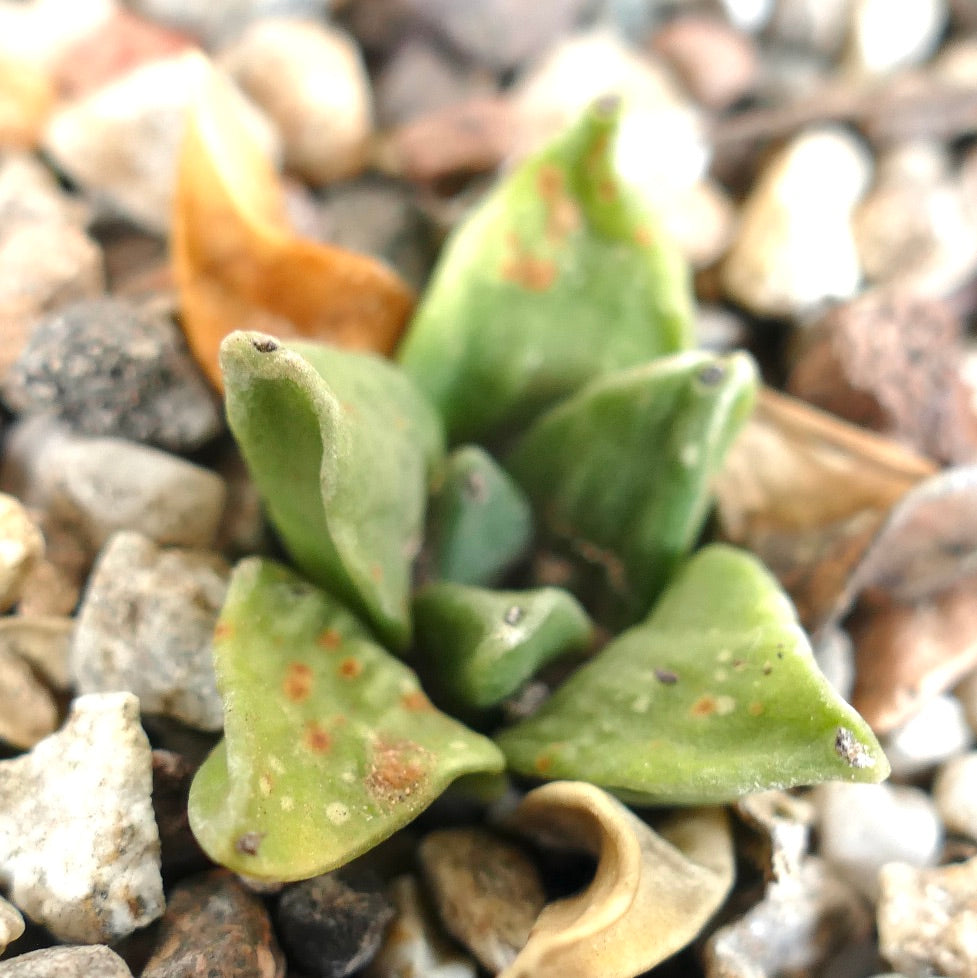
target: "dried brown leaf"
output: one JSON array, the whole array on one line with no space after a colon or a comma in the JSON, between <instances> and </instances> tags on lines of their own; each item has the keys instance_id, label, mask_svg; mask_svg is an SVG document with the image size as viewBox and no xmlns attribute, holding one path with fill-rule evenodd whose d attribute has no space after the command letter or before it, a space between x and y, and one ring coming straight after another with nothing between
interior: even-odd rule
<instances>
[{"instance_id":1,"label":"dried brown leaf","mask_svg":"<svg viewBox=\"0 0 977 978\"><path fill-rule=\"evenodd\" d=\"M190 116L180 160L173 226L172 250L185 330L190 346L213 383L219 387L218 349L222 338L234 329L257 330L281 336L324 340L346 348L391 352L414 305L411 289L392 271L372 258L297 237L289 227L279 178L239 118L228 82L209 68Z\"/></svg>"},{"instance_id":2,"label":"dried brown leaf","mask_svg":"<svg viewBox=\"0 0 977 978\"><path fill-rule=\"evenodd\" d=\"M608 793L588 783L563 781L550 783L527 794L512 818L515 826L544 843L587 850L599 858L592 883L579 894L545 906L523 950L498 978L632 978L666 959L694 939L725 898L733 881L733 850L728 822L722 809L687 810L670 821L657 833Z\"/></svg>"},{"instance_id":3,"label":"dried brown leaf","mask_svg":"<svg viewBox=\"0 0 977 978\"><path fill-rule=\"evenodd\" d=\"M850 575L896 502L913 486L936 471L935 464L889 440L840 421L793 398L764 389L760 395L755 412L731 448L716 484L720 529L725 538L752 550L765 561L794 599L802 621L811 631L824 623L835 610Z\"/></svg>"}]
</instances>

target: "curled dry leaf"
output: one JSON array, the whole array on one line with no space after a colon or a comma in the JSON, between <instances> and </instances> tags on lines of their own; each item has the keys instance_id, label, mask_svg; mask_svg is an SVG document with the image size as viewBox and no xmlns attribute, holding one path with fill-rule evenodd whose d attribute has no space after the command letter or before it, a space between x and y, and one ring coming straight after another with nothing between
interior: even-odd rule
<instances>
[{"instance_id":1,"label":"curled dry leaf","mask_svg":"<svg viewBox=\"0 0 977 978\"><path fill-rule=\"evenodd\" d=\"M174 268L180 294L184 326L190 346L215 386L221 386L217 352L222 338L234 329L260 330L287 337L299 336L323 340L348 348L390 353L414 305L412 291L396 274L372 258L297 237L289 227L281 187L276 173L234 111L229 83L211 69L204 73L200 96L190 114L179 166L172 240Z\"/></svg>"},{"instance_id":2,"label":"curled dry leaf","mask_svg":"<svg viewBox=\"0 0 977 978\"><path fill-rule=\"evenodd\" d=\"M521 953L498 978L631 978L655 966L693 940L727 895L733 880L733 850L727 819L720 808L685 811L656 832L608 793L584 782L554 782L529 792L513 816L514 826L542 842L585 849L599 858L594 880L582 893L545 906Z\"/></svg>"},{"instance_id":3,"label":"curled dry leaf","mask_svg":"<svg viewBox=\"0 0 977 978\"><path fill-rule=\"evenodd\" d=\"M830 617L851 573L896 502L918 482L936 472L935 464L891 441L844 423L795 399L763 389L755 411L730 450L716 484L720 528L725 538L755 551L779 579L794 600L802 623L813 631Z\"/></svg>"}]
</instances>

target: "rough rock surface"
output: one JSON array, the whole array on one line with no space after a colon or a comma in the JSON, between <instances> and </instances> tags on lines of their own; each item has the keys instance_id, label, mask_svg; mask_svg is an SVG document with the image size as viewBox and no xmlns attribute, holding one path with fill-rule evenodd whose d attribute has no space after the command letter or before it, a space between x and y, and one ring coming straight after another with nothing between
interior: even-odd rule
<instances>
[{"instance_id":1,"label":"rough rock surface","mask_svg":"<svg viewBox=\"0 0 977 978\"><path fill-rule=\"evenodd\" d=\"M977 857L964 862L930 869L920 869L899 863L888 864L880 873L881 893L877 911L880 950L889 963L910 978L938 975L948 978L973 978L977 970Z\"/></svg>"},{"instance_id":2,"label":"rough rock surface","mask_svg":"<svg viewBox=\"0 0 977 978\"><path fill-rule=\"evenodd\" d=\"M16 906L63 941L84 943L113 942L156 919L163 911L164 901L159 865L159 839L151 802L151 751L139 721L138 701L129 693L87 695L76 700L64 728L39 743L30 753L0 763L0 884Z\"/></svg>"},{"instance_id":3,"label":"rough rock surface","mask_svg":"<svg viewBox=\"0 0 977 978\"><path fill-rule=\"evenodd\" d=\"M221 432L223 423L215 398L192 359L176 326L166 316L148 314L123 299L107 298L76 302L38 322L25 347L3 382L3 398L15 414L52 413L77 435L116 437L154 445L176 452L192 451Z\"/></svg>"},{"instance_id":4,"label":"rough rock surface","mask_svg":"<svg viewBox=\"0 0 977 978\"><path fill-rule=\"evenodd\" d=\"M0 492L0 611L5 611L19 600L23 583L31 568L44 554L44 538L24 507L15 497Z\"/></svg>"},{"instance_id":5,"label":"rough rock surface","mask_svg":"<svg viewBox=\"0 0 977 978\"><path fill-rule=\"evenodd\" d=\"M132 974L121 957L105 945L90 946L70 946L45 948L15 957L0 964L0 978L132 978Z\"/></svg>"},{"instance_id":6,"label":"rough rock surface","mask_svg":"<svg viewBox=\"0 0 977 978\"><path fill-rule=\"evenodd\" d=\"M228 871L216 870L184 880L173 889L159 930L155 948L142 973L142 978L277 978L285 978L285 963L274 937L267 911L259 898L248 891Z\"/></svg>"},{"instance_id":7,"label":"rough rock surface","mask_svg":"<svg viewBox=\"0 0 977 978\"><path fill-rule=\"evenodd\" d=\"M72 643L71 668L79 692L85 693L127 690L138 696L143 713L161 713L203 730L219 731L223 721L223 708L213 671L211 642L214 625L224 598L229 568L219 556L210 552L158 548L151 540L133 531L115 534L101 553L89 579Z\"/></svg>"}]
</instances>

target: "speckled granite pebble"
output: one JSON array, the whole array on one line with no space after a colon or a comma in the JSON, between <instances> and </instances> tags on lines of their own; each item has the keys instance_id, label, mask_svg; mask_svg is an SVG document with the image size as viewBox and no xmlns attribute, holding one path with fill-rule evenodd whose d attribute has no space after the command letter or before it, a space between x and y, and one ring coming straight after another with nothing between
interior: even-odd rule
<instances>
[{"instance_id":1,"label":"speckled granite pebble","mask_svg":"<svg viewBox=\"0 0 977 978\"><path fill-rule=\"evenodd\" d=\"M159 931L156 946L142 973L143 978L285 978L285 963L274 937L268 915L261 900L247 891L241 883L227 871L218 870L186 879L173 888Z\"/></svg>"},{"instance_id":2,"label":"speckled granite pebble","mask_svg":"<svg viewBox=\"0 0 977 978\"><path fill-rule=\"evenodd\" d=\"M418 850L419 859L439 914L447 930L474 954L486 969L494 973L507 967L526 943L530 931L545 903L545 897L537 869L523 849L482 828L455 828L432 832L425 837Z\"/></svg>"},{"instance_id":3,"label":"speckled granite pebble","mask_svg":"<svg viewBox=\"0 0 977 978\"><path fill-rule=\"evenodd\" d=\"M46 948L15 957L0 964L0 978L132 978L132 974L121 957L105 945L90 946L71 946Z\"/></svg>"},{"instance_id":4,"label":"speckled granite pebble","mask_svg":"<svg viewBox=\"0 0 977 978\"><path fill-rule=\"evenodd\" d=\"M977 972L977 857L963 863L922 870L897 862L883 868L880 874L881 893L877 912L880 950L886 960L909 978L926 978L937 975L947 978L972 978Z\"/></svg>"},{"instance_id":5,"label":"speckled granite pebble","mask_svg":"<svg viewBox=\"0 0 977 978\"><path fill-rule=\"evenodd\" d=\"M29 753L0 763L0 885L19 909L64 941L86 943L113 942L156 919L163 911L163 894L159 866L159 839L151 802L151 751L139 721L138 700L126 692L78 697L63 728L41 742Z\"/></svg>"},{"instance_id":6,"label":"speckled granite pebble","mask_svg":"<svg viewBox=\"0 0 977 978\"><path fill-rule=\"evenodd\" d=\"M115 534L101 551L87 585L71 647L71 670L80 693L127 690L139 696L142 712L166 715L203 730L219 731L223 723L223 705L217 689L212 662L211 637L226 590L228 567L216 553L160 548L141 534L129 531Z\"/></svg>"},{"instance_id":7,"label":"speckled granite pebble","mask_svg":"<svg viewBox=\"0 0 977 978\"><path fill-rule=\"evenodd\" d=\"M73 431L82 435L120 437L178 452L191 451L219 434L223 426L217 403L174 324L165 315L153 315L122 299L104 298L73 303L40 321L34 328L26 346L6 376L2 390L7 405L17 414L53 413Z\"/></svg>"}]
</instances>

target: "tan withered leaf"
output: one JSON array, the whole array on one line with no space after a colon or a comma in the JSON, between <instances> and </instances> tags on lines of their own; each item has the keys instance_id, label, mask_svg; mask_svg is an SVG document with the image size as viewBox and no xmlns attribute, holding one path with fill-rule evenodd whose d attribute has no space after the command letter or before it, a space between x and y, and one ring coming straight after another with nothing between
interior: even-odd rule
<instances>
[{"instance_id":1,"label":"tan withered leaf","mask_svg":"<svg viewBox=\"0 0 977 978\"><path fill-rule=\"evenodd\" d=\"M588 783L563 781L549 783L529 793L514 813L513 826L544 843L590 851L599 859L594 879L583 892L544 907L523 950L497 978L633 978L660 963L694 939L725 898L733 881L733 850L728 822L722 809L685 810L656 832L608 793Z\"/></svg>"},{"instance_id":2,"label":"tan withered leaf","mask_svg":"<svg viewBox=\"0 0 977 978\"><path fill-rule=\"evenodd\" d=\"M234 329L259 330L281 336L324 340L346 348L390 353L413 307L413 292L396 274L373 258L297 237L288 225L279 178L242 122L231 97L230 84L212 69L202 72L201 92L191 111L179 165L172 239L174 269L180 294L184 327L190 346L215 386L220 386L218 351L221 339Z\"/></svg>"},{"instance_id":3,"label":"tan withered leaf","mask_svg":"<svg viewBox=\"0 0 977 978\"><path fill-rule=\"evenodd\" d=\"M753 550L772 570L793 598L803 625L814 631L835 612L849 576L896 502L917 483L936 472L937 465L887 439L838 420L794 398L763 389L754 412L730 450L716 484L720 528L724 538Z\"/></svg>"}]
</instances>

